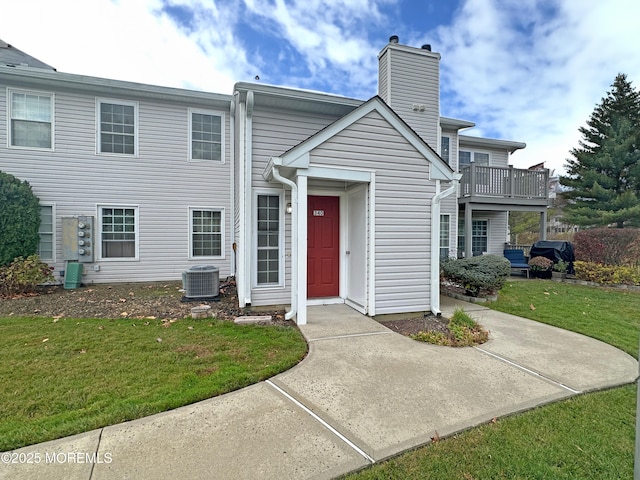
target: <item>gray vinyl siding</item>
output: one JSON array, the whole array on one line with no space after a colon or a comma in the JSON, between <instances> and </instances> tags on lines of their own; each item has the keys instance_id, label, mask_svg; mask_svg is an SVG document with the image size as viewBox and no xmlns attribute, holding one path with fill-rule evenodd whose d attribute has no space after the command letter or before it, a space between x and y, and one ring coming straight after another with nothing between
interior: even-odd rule
<instances>
[{"instance_id":1,"label":"gray vinyl siding","mask_svg":"<svg viewBox=\"0 0 640 480\"><path fill-rule=\"evenodd\" d=\"M102 260L86 265L83 283L168 280L180 280L182 271L192 265L205 263L218 265L222 279L230 274L232 218L231 198L229 112L225 110L225 162L188 162L188 107L203 108L196 104L178 104L120 96L115 88L107 94L97 90L94 95L55 91L55 123L55 151L40 152L35 150L7 148L6 102L7 94L4 88L0 93L0 169L30 183L40 201L56 205L56 261L54 265L56 277L61 280L59 272L65 268L61 246L61 217L80 215L93 215L99 232L97 205L117 205L138 207L138 234L139 260ZM96 97L127 101L138 101L138 156L96 155ZM189 260L189 206L224 208L224 259ZM93 266L98 265L100 270L95 272Z\"/></svg>"},{"instance_id":2,"label":"gray vinyl siding","mask_svg":"<svg viewBox=\"0 0 640 480\"><path fill-rule=\"evenodd\" d=\"M281 184L266 182L262 175L270 158L281 155L336 120L337 117L273 109L266 110L256 108L253 115L252 150L252 183L254 188L263 188L281 190L285 189ZM276 287L252 287L251 298L253 306L290 304L291 268L291 242L290 229L291 215L285 215L285 273L284 286ZM291 201L290 193L287 187L285 191L285 204ZM255 262L255 253L249 257ZM255 214L255 207L250 210ZM250 247L253 253L254 244ZM252 265L252 272L256 266Z\"/></svg>"},{"instance_id":3,"label":"gray vinyl siding","mask_svg":"<svg viewBox=\"0 0 640 480\"><path fill-rule=\"evenodd\" d=\"M318 164L375 170L375 244L376 314L383 314L429 310L430 274L430 201L435 192L435 184L429 180L429 164L378 112L372 112L311 152L311 162Z\"/></svg>"},{"instance_id":4,"label":"gray vinyl siding","mask_svg":"<svg viewBox=\"0 0 640 480\"><path fill-rule=\"evenodd\" d=\"M490 211L473 211L473 220L488 220L488 226L487 253L502 256L506 239L508 216L506 211L502 212Z\"/></svg>"},{"instance_id":5,"label":"gray vinyl siding","mask_svg":"<svg viewBox=\"0 0 640 480\"><path fill-rule=\"evenodd\" d=\"M387 80L388 97L385 98L386 103L412 127L432 148L437 149L438 131L440 117L439 96L439 59L437 54L418 53L390 48L385 54L389 62ZM424 111L416 111L412 108L414 104L425 106Z\"/></svg>"}]
</instances>

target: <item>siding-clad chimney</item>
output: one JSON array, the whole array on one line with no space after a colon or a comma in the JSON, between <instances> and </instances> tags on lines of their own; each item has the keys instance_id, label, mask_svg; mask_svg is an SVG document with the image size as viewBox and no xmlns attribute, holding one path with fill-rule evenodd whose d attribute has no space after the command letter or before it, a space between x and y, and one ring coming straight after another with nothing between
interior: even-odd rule
<instances>
[{"instance_id":1,"label":"siding-clad chimney","mask_svg":"<svg viewBox=\"0 0 640 480\"><path fill-rule=\"evenodd\" d=\"M433 148L437 150L437 144L440 114L439 93L440 80L439 71L440 54L431 51L425 44L421 49L398 44L398 37L394 35L390 39L390 43L385 46L378 56L379 62L379 81L378 94L400 116Z\"/></svg>"}]
</instances>

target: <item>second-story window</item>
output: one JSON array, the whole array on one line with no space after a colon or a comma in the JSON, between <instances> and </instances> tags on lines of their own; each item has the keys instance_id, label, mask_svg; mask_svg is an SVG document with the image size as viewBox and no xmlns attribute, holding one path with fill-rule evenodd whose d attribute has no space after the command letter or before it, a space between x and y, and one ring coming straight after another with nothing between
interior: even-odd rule
<instances>
[{"instance_id":1,"label":"second-story window","mask_svg":"<svg viewBox=\"0 0 640 480\"><path fill-rule=\"evenodd\" d=\"M102 153L128 155L137 155L137 103L118 102L105 100L98 100L98 153Z\"/></svg>"},{"instance_id":2,"label":"second-story window","mask_svg":"<svg viewBox=\"0 0 640 480\"><path fill-rule=\"evenodd\" d=\"M446 136L442 136L441 139L441 158L449 165L451 165L450 158L450 137Z\"/></svg>"},{"instance_id":3,"label":"second-story window","mask_svg":"<svg viewBox=\"0 0 640 480\"><path fill-rule=\"evenodd\" d=\"M464 150L459 150L459 169L467 167L473 162L477 165L485 166L489 166L490 161L489 157L489 153L483 152L479 152Z\"/></svg>"},{"instance_id":4,"label":"second-story window","mask_svg":"<svg viewBox=\"0 0 640 480\"><path fill-rule=\"evenodd\" d=\"M53 95L34 92L25 92L9 90L9 112L10 118L9 129L10 147L17 147L53 150Z\"/></svg>"},{"instance_id":5,"label":"second-story window","mask_svg":"<svg viewBox=\"0 0 640 480\"><path fill-rule=\"evenodd\" d=\"M224 118L222 114L213 112L190 110L190 160L200 161L200 160L223 161L223 122Z\"/></svg>"}]
</instances>

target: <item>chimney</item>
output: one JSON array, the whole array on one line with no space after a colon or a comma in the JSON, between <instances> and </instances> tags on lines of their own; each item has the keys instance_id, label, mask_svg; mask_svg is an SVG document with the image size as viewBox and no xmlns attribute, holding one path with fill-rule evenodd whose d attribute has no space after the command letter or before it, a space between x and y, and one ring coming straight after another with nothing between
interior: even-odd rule
<instances>
[{"instance_id":1,"label":"chimney","mask_svg":"<svg viewBox=\"0 0 640 480\"><path fill-rule=\"evenodd\" d=\"M439 70L440 54L431 51L431 45L426 44L418 48L399 44L398 35L394 35L389 38L389 42L378 55L379 65L379 78L378 95L433 148L437 150L440 114L440 79Z\"/></svg>"}]
</instances>

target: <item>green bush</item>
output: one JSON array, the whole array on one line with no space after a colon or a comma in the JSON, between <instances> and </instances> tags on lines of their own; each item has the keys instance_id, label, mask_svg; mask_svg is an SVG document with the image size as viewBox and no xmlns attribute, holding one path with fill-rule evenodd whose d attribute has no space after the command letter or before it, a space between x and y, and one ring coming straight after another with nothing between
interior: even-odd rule
<instances>
[{"instance_id":1,"label":"green bush","mask_svg":"<svg viewBox=\"0 0 640 480\"><path fill-rule=\"evenodd\" d=\"M17 257L26 257L38 252L39 241L40 212L39 201L32 191L31 187L26 181L22 181L11 175L0 171L0 223L0 266L8 265Z\"/></svg>"},{"instance_id":2,"label":"green bush","mask_svg":"<svg viewBox=\"0 0 640 480\"><path fill-rule=\"evenodd\" d=\"M576 261L574 264L576 278L582 280L594 282L607 285L640 285L640 269L636 267L603 265L603 264L592 262Z\"/></svg>"},{"instance_id":3,"label":"green bush","mask_svg":"<svg viewBox=\"0 0 640 480\"><path fill-rule=\"evenodd\" d=\"M0 295L9 296L34 292L37 286L46 283L55 281L52 271L53 269L39 259L38 255L32 255L26 258L18 257L11 263L7 266L0 268Z\"/></svg>"},{"instance_id":4,"label":"green bush","mask_svg":"<svg viewBox=\"0 0 640 480\"><path fill-rule=\"evenodd\" d=\"M458 284L464 287L467 293L472 296L479 296L481 292L492 293L502 288L511 271L511 266L509 260L501 256L493 255L478 256L459 259L452 259L443 263L442 268L442 276L447 280Z\"/></svg>"}]
</instances>

